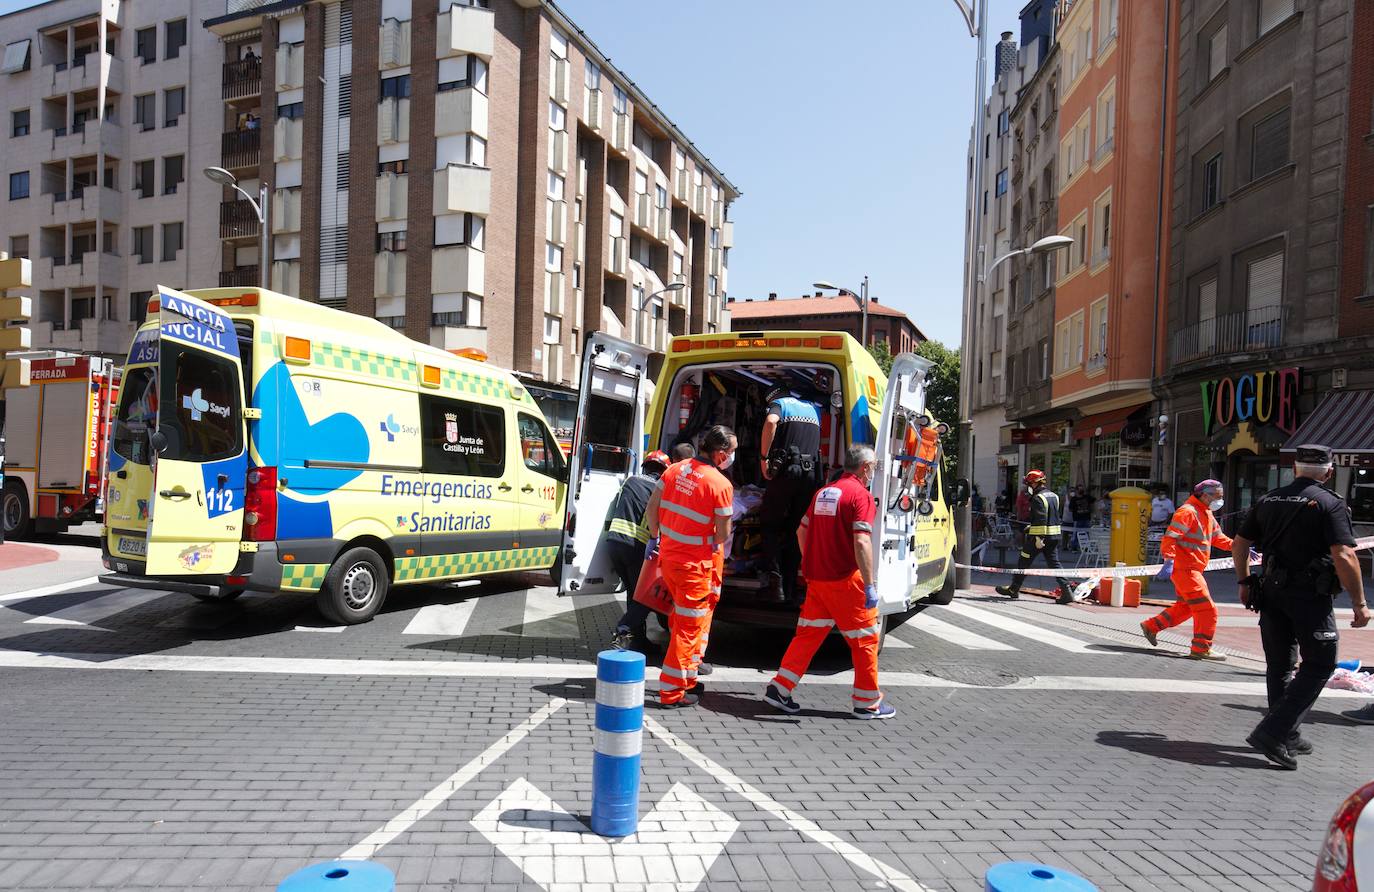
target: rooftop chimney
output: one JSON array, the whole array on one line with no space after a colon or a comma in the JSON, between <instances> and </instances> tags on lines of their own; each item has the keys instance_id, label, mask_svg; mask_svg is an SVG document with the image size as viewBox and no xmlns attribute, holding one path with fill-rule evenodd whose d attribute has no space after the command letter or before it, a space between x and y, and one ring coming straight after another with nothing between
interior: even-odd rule
<instances>
[{"instance_id":1,"label":"rooftop chimney","mask_svg":"<svg viewBox=\"0 0 1374 892\"><path fill-rule=\"evenodd\" d=\"M777 292L770 292L768 296L768 301L775 301L777 298Z\"/></svg>"},{"instance_id":2,"label":"rooftop chimney","mask_svg":"<svg viewBox=\"0 0 1374 892\"><path fill-rule=\"evenodd\" d=\"M996 48L996 57L995 80L1000 80L1005 72L1014 67L1018 60L1018 45L1014 39L1012 31L1004 31L1001 35L1001 39Z\"/></svg>"},{"instance_id":3,"label":"rooftop chimney","mask_svg":"<svg viewBox=\"0 0 1374 892\"><path fill-rule=\"evenodd\" d=\"M734 296L727 296L727 303L734 303L736 299Z\"/></svg>"}]
</instances>

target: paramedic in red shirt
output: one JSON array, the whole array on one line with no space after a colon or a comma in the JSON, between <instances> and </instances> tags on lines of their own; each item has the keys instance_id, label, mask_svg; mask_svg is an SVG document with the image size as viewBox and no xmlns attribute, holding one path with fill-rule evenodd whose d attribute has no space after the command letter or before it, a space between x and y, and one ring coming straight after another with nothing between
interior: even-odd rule
<instances>
[{"instance_id":1,"label":"paramedic in red shirt","mask_svg":"<svg viewBox=\"0 0 1374 892\"><path fill-rule=\"evenodd\" d=\"M896 714L895 708L884 702L878 686L878 657L881 623L872 571L873 565L872 526L876 511L874 500L868 489L877 467L874 451L868 446L852 446L847 450L842 478L817 492L797 534L802 553L802 573L808 584L795 635L763 699L767 704L792 715L802 708L791 696L814 655L833 626L838 628L851 650L854 666L852 705L855 716L862 719L888 719Z\"/></svg>"}]
</instances>

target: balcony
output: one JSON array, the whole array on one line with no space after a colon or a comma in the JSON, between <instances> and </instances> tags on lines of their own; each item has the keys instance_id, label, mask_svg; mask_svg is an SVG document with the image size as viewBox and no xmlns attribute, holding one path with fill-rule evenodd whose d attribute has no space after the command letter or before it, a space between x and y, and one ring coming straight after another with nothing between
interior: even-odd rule
<instances>
[{"instance_id":1,"label":"balcony","mask_svg":"<svg viewBox=\"0 0 1374 892\"><path fill-rule=\"evenodd\" d=\"M257 238L260 234L260 225L257 215L249 201L245 199L221 201L220 212L220 239Z\"/></svg>"},{"instance_id":2,"label":"balcony","mask_svg":"<svg viewBox=\"0 0 1374 892\"><path fill-rule=\"evenodd\" d=\"M303 119L278 118L274 125L274 140L273 145L274 161L298 160L302 158L303 152Z\"/></svg>"},{"instance_id":3,"label":"balcony","mask_svg":"<svg viewBox=\"0 0 1374 892\"><path fill-rule=\"evenodd\" d=\"M135 327L133 323L108 319L74 319L69 323L57 321L31 322L33 349L53 349L81 353L122 354L127 351Z\"/></svg>"},{"instance_id":4,"label":"balcony","mask_svg":"<svg viewBox=\"0 0 1374 892\"><path fill-rule=\"evenodd\" d=\"M301 231L301 188L274 189L272 200L271 224L273 234L292 233Z\"/></svg>"},{"instance_id":5,"label":"balcony","mask_svg":"<svg viewBox=\"0 0 1374 892\"><path fill-rule=\"evenodd\" d=\"M223 133L221 140L221 166L230 171L256 167L260 164L261 133L257 130L243 130Z\"/></svg>"},{"instance_id":6,"label":"balcony","mask_svg":"<svg viewBox=\"0 0 1374 892\"><path fill-rule=\"evenodd\" d=\"M271 290L284 294L300 296L300 280L301 262L297 259L288 259L286 260L274 260L272 265Z\"/></svg>"},{"instance_id":7,"label":"balcony","mask_svg":"<svg viewBox=\"0 0 1374 892\"><path fill-rule=\"evenodd\" d=\"M584 93L584 101L583 118L591 130L600 132L602 128L602 111L604 103L604 93L599 89L587 89Z\"/></svg>"},{"instance_id":8,"label":"balcony","mask_svg":"<svg viewBox=\"0 0 1374 892\"><path fill-rule=\"evenodd\" d=\"M692 192L692 179L691 172L685 168L675 169L672 179L673 198L685 204L691 202Z\"/></svg>"},{"instance_id":9,"label":"balcony","mask_svg":"<svg viewBox=\"0 0 1374 892\"><path fill-rule=\"evenodd\" d=\"M125 93L125 82L123 62L105 53L89 53L69 66L65 63L44 65L42 71L45 98L60 97L72 92L96 89L103 81L112 92Z\"/></svg>"},{"instance_id":10,"label":"balcony","mask_svg":"<svg viewBox=\"0 0 1374 892\"><path fill-rule=\"evenodd\" d=\"M378 140L384 144L405 142L409 141L410 98L387 97L378 104ZM438 101L448 93L436 96L436 112L443 112L447 105ZM438 131L438 118L436 118L436 136ZM474 92L469 90L452 92ZM291 123L301 123L297 120Z\"/></svg>"},{"instance_id":11,"label":"balcony","mask_svg":"<svg viewBox=\"0 0 1374 892\"><path fill-rule=\"evenodd\" d=\"M612 117L611 138L611 144L612 148L622 153L627 153L632 145L632 129L630 115L623 113L613 113Z\"/></svg>"},{"instance_id":12,"label":"balcony","mask_svg":"<svg viewBox=\"0 0 1374 892\"><path fill-rule=\"evenodd\" d=\"M488 101L486 96L471 87L437 93L435 99L435 133L437 137L467 133L472 133L485 139L487 135L488 111ZM410 100L402 100L407 106Z\"/></svg>"},{"instance_id":13,"label":"balcony","mask_svg":"<svg viewBox=\"0 0 1374 892\"><path fill-rule=\"evenodd\" d=\"M1170 339L1170 360L1175 363L1186 362L1207 357L1273 349L1282 346L1285 311L1282 306L1271 306L1229 314L1196 322L1173 333Z\"/></svg>"},{"instance_id":14,"label":"balcony","mask_svg":"<svg viewBox=\"0 0 1374 892\"><path fill-rule=\"evenodd\" d=\"M490 214L491 172L488 168L457 164L450 164L435 172L433 214L444 214L468 212L484 216Z\"/></svg>"},{"instance_id":15,"label":"balcony","mask_svg":"<svg viewBox=\"0 0 1374 892\"><path fill-rule=\"evenodd\" d=\"M632 224L636 227L648 231L652 231L654 223L654 208L651 202L651 196L647 194L639 194L634 197Z\"/></svg>"},{"instance_id":16,"label":"balcony","mask_svg":"<svg viewBox=\"0 0 1374 892\"><path fill-rule=\"evenodd\" d=\"M222 99L233 100L260 95L261 90L261 61L257 59L246 59L223 63L222 69Z\"/></svg>"},{"instance_id":17,"label":"balcony","mask_svg":"<svg viewBox=\"0 0 1374 892\"><path fill-rule=\"evenodd\" d=\"M257 264L250 266L240 266L230 270L220 271L219 276L219 287L253 287L260 284L260 268Z\"/></svg>"},{"instance_id":18,"label":"balcony","mask_svg":"<svg viewBox=\"0 0 1374 892\"><path fill-rule=\"evenodd\" d=\"M102 122L86 121L67 129L52 130L52 156L66 156L95 153L101 145L118 150L123 144L123 128L113 121L107 120Z\"/></svg>"},{"instance_id":19,"label":"balcony","mask_svg":"<svg viewBox=\"0 0 1374 892\"><path fill-rule=\"evenodd\" d=\"M734 234L733 221L726 220L723 225L721 241L722 247L727 249L734 247Z\"/></svg>"},{"instance_id":20,"label":"balcony","mask_svg":"<svg viewBox=\"0 0 1374 892\"><path fill-rule=\"evenodd\" d=\"M485 258L482 252L469 246L447 246L434 248L431 269L431 293L462 292L481 294L485 293Z\"/></svg>"},{"instance_id":21,"label":"balcony","mask_svg":"<svg viewBox=\"0 0 1374 892\"><path fill-rule=\"evenodd\" d=\"M277 48L275 75L277 93L304 87L303 67L304 55L304 44L280 43Z\"/></svg>"},{"instance_id":22,"label":"balcony","mask_svg":"<svg viewBox=\"0 0 1374 892\"><path fill-rule=\"evenodd\" d=\"M463 5L454 5L438 16L436 42L438 59L465 54L473 54L489 60L493 57L494 35L494 15L491 10Z\"/></svg>"},{"instance_id":23,"label":"balcony","mask_svg":"<svg viewBox=\"0 0 1374 892\"><path fill-rule=\"evenodd\" d=\"M374 265L374 297L403 297L406 292L406 256L405 252L381 251L376 254Z\"/></svg>"},{"instance_id":24,"label":"balcony","mask_svg":"<svg viewBox=\"0 0 1374 892\"><path fill-rule=\"evenodd\" d=\"M607 259L607 271L619 276L625 276L628 265L628 239L624 237L610 238L609 253Z\"/></svg>"}]
</instances>

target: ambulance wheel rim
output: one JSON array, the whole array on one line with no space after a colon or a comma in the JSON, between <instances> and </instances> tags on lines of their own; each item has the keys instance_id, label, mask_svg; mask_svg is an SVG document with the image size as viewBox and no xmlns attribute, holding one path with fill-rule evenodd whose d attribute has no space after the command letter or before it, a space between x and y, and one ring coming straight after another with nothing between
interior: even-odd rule
<instances>
[{"instance_id":1,"label":"ambulance wheel rim","mask_svg":"<svg viewBox=\"0 0 1374 892\"><path fill-rule=\"evenodd\" d=\"M363 561L349 568L344 576L341 587L345 602L350 609L361 610L367 607L375 596L377 586L372 567Z\"/></svg>"}]
</instances>

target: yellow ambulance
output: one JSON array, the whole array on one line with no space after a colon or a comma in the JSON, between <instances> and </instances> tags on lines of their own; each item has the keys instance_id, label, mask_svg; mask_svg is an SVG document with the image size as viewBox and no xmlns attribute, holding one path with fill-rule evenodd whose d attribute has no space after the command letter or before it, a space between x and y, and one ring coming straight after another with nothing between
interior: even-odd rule
<instances>
[{"instance_id":1,"label":"yellow ambulance","mask_svg":"<svg viewBox=\"0 0 1374 892\"><path fill-rule=\"evenodd\" d=\"M645 348L598 332L590 337L584 353L576 428L570 458L570 490L558 577L561 595L613 592L624 587L600 542L607 512L627 474L637 473L642 455L656 449L668 451L683 441L697 445L708 427L722 423L736 432L739 444L729 475L735 487L735 527L718 614L722 619L761 625L787 625L795 622L797 606L766 603L759 597L764 584L750 566L748 554L757 547L755 511L763 483L758 458L768 392L780 384L820 409L822 428L821 461L825 480L840 472L846 447L859 443L874 447L879 465L872 489L879 508L874 535L877 586L883 615L905 613L923 598L947 604L954 594L952 503L944 488L938 454L924 476L914 473L922 460L911 446L920 430L940 424L926 412L926 359L906 353L896 358L888 377L858 341L845 333L792 331L728 333L674 337L666 354L652 354Z\"/></svg>"},{"instance_id":2,"label":"yellow ambulance","mask_svg":"<svg viewBox=\"0 0 1374 892\"><path fill-rule=\"evenodd\" d=\"M380 609L390 586L551 567L561 538L567 465L541 411L512 373L408 339L374 320L256 288L210 289L184 293L161 287L131 345L109 448L104 559L109 584L185 592L206 600L235 598L245 590L315 593L321 613L340 624L366 622Z\"/></svg>"}]
</instances>

